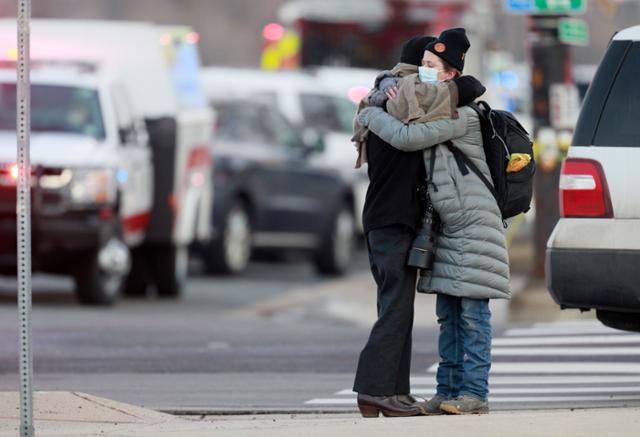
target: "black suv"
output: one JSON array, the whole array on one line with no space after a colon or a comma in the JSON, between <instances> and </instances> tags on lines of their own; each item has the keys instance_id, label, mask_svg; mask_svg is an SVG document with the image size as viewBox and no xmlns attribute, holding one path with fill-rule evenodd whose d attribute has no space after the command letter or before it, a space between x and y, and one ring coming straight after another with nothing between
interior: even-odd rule
<instances>
[{"instance_id":1,"label":"black suv","mask_svg":"<svg viewBox=\"0 0 640 437\"><path fill-rule=\"evenodd\" d=\"M299 134L274 107L254 101L232 100L214 103L217 112L216 143L214 150L214 200L211 241L201 252L210 272L235 274L245 270L253 249L266 249L271 252L295 250L311 255L320 274L341 275L348 269L354 247L354 200L351 185L335 170L315 167L308 158L321 144L306 145Z\"/></svg>"}]
</instances>

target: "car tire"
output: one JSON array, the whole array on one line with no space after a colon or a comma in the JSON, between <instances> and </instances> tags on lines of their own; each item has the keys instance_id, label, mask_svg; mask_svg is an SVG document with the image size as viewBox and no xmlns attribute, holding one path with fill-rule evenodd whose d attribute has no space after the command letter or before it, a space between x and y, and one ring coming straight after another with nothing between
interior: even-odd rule
<instances>
[{"instance_id":1,"label":"car tire","mask_svg":"<svg viewBox=\"0 0 640 437\"><path fill-rule=\"evenodd\" d=\"M153 248L153 263L154 267L153 271L154 281L158 297L163 298L177 298L181 295L187 275L188 261L188 251L186 247L177 247L173 245L161 245Z\"/></svg>"},{"instance_id":2,"label":"car tire","mask_svg":"<svg viewBox=\"0 0 640 437\"><path fill-rule=\"evenodd\" d=\"M74 273L75 287L75 292L79 302L86 305L107 306L113 305L120 298L125 281L126 275L111 273L102 270L99 266L97 253L93 253L85 258L78 260L78 266Z\"/></svg>"},{"instance_id":3,"label":"car tire","mask_svg":"<svg viewBox=\"0 0 640 437\"><path fill-rule=\"evenodd\" d=\"M640 332L640 313L628 313L608 311L600 310L596 310L596 315L599 321L604 325L615 329L627 331Z\"/></svg>"},{"instance_id":4,"label":"car tire","mask_svg":"<svg viewBox=\"0 0 640 437\"><path fill-rule=\"evenodd\" d=\"M131 269L127 278L124 289L124 296L141 298L146 297L148 287L150 282L149 277L149 271L143 247L138 247L131 250L131 258L132 260Z\"/></svg>"},{"instance_id":5,"label":"car tire","mask_svg":"<svg viewBox=\"0 0 640 437\"><path fill-rule=\"evenodd\" d=\"M345 203L337 210L332 218L329 232L322 239L321 244L315 255L315 263L317 271L322 275L333 276L337 276L345 274L349 267L355 247L355 219L352 209Z\"/></svg>"},{"instance_id":6,"label":"car tire","mask_svg":"<svg viewBox=\"0 0 640 437\"><path fill-rule=\"evenodd\" d=\"M222 228L219 236L211 241L209 248L208 255L205 259L207 270L210 273L233 275L242 273L247 267L251 257L252 235L252 230L251 219L247 205L243 202L237 201L232 204L225 216Z\"/></svg>"}]
</instances>

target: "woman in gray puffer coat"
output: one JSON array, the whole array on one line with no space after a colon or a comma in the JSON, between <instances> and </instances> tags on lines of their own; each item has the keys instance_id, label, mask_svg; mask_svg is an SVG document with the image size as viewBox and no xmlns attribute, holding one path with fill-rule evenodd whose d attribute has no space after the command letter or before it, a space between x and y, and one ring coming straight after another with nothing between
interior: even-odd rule
<instances>
[{"instance_id":1,"label":"woman in gray puffer coat","mask_svg":"<svg viewBox=\"0 0 640 437\"><path fill-rule=\"evenodd\" d=\"M394 147L407 152L424 149L425 166L432 183L428 185L429 196L442 222L442 229L437 238L434 264L430 290L437 293L436 312L440 326L439 349L440 361L437 373L437 394L424 404L423 409L429 414L463 414L488 412L488 377L491 364L491 331L489 298L510 298L509 281L509 266L502 217L495 199L479 177L472 172L462 175L454 156L443 142L449 141L470 158L487 179L492 180L485 159L479 118L471 107L459 108L458 118L406 125L379 108L367 108L359 114L359 122ZM461 71L469 44L463 29L451 29L442 33L437 41L429 45L423 59L423 66L437 71L438 80L449 80ZM429 174L432 153L436 157L433 175Z\"/></svg>"}]
</instances>

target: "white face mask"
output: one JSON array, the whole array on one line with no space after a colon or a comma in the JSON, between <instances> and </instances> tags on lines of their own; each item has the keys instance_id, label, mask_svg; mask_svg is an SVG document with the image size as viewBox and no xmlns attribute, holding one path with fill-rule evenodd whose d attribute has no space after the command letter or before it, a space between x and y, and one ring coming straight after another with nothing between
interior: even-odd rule
<instances>
[{"instance_id":1,"label":"white face mask","mask_svg":"<svg viewBox=\"0 0 640 437\"><path fill-rule=\"evenodd\" d=\"M436 69L437 68L420 66L418 68L418 74L421 82L430 84L434 84L439 82L438 75L441 71Z\"/></svg>"}]
</instances>

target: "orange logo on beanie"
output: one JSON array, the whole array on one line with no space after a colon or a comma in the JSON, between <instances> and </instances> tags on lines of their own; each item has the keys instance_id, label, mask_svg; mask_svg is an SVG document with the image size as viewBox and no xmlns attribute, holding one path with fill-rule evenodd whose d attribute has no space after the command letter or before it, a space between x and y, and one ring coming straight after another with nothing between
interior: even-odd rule
<instances>
[{"instance_id":1,"label":"orange logo on beanie","mask_svg":"<svg viewBox=\"0 0 640 437\"><path fill-rule=\"evenodd\" d=\"M436 43L434 47L434 50L439 53L443 53L446 49L446 47L444 43L438 42L440 43Z\"/></svg>"}]
</instances>

